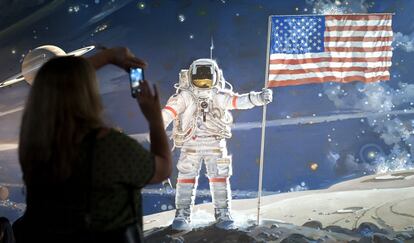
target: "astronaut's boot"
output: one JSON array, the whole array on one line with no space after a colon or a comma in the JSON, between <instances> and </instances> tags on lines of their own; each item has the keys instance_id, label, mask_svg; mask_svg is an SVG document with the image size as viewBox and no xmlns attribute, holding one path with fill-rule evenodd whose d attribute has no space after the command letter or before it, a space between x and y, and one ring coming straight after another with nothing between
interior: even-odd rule
<instances>
[{"instance_id":1,"label":"astronaut's boot","mask_svg":"<svg viewBox=\"0 0 414 243\"><path fill-rule=\"evenodd\" d=\"M226 229L226 230L235 228L233 218L231 217L230 210L227 208L215 208L215 214L216 222L215 226L221 229Z\"/></svg>"},{"instance_id":2,"label":"astronaut's boot","mask_svg":"<svg viewBox=\"0 0 414 243\"><path fill-rule=\"evenodd\" d=\"M190 215L191 217L191 209L189 208L181 208L176 210L176 214L172 224L172 228L173 230L184 231L190 230L192 229Z\"/></svg>"},{"instance_id":3,"label":"astronaut's boot","mask_svg":"<svg viewBox=\"0 0 414 243\"><path fill-rule=\"evenodd\" d=\"M215 214L216 222L215 226L222 229L234 229L234 222L232 218L230 213L231 201L231 194L229 182L227 177L209 177L210 184L210 188L212 196L212 200L215 207Z\"/></svg>"},{"instance_id":4,"label":"astronaut's boot","mask_svg":"<svg viewBox=\"0 0 414 243\"><path fill-rule=\"evenodd\" d=\"M192 230L191 221L191 216L192 206L194 205L196 184L197 178L182 178L179 173L179 178L177 179L176 192L175 202L176 206L176 214L172 224L172 229L181 231L186 230Z\"/></svg>"}]
</instances>

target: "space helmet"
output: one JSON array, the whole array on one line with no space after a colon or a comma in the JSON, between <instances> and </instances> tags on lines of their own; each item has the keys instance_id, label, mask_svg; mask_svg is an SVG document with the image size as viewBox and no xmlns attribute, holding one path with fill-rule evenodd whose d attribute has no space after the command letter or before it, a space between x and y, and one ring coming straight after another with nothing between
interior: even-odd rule
<instances>
[{"instance_id":1,"label":"space helmet","mask_svg":"<svg viewBox=\"0 0 414 243\"><path fill-rule=\"evenodd\" d=\"M191 85L196 88L203 89L210 89L216 86L220 82L221 71L218 66L216 62L212 59L196 59L190 66L188 73L188 77Z\"/></svg>"}]
</instances>

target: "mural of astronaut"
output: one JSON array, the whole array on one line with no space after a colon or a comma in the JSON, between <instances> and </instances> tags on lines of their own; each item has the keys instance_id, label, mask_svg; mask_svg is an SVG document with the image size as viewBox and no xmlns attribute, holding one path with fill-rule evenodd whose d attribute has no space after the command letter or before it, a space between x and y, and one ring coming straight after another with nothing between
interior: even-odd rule
<instances>
[{"instance_id":1,"label":"mural of astronaut","mask_svg":"<svg viewBox=\"0 0 414 243\"><path fill-rule=\"evenodd\" d=\"M191 230L191 212L194 202L198 178L202 162L205 163L212 199L215 209L216 227L228 229L232 228L234 223L230 213L231 195L229 178L232 174L232 158L227 154L226 140L232 136L231 127L233 120L229 110L236 109L248 109L270 103L273 97L271 89L264 89L260 92L251 92L244 94L234 93L230 84L224 80L222 71L213 59L198 59L193 62L188 69L181 70L179 77L179 83L175 84L176 92L168 101L162 112L165 129L173 121L172 138L174 142L174 146L181 149L181 153L177 165L179 171L176 188L176 214L172 226L174 230Z\"/></svg>"}]
</instances>

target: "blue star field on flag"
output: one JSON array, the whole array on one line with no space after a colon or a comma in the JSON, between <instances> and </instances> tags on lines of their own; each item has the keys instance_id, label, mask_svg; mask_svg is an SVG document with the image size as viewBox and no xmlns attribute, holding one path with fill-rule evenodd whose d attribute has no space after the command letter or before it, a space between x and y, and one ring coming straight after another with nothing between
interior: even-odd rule
<instances>
[{"instance_id":1,"label":"blue star field on flag","mask_svg":"<svg viewBox=\"0 0 414 243\"><path fill-rule=\"evenodd\" d=\"M325 16L271 16L271 35L270 54L280 53L291 54L316 53L324 51L324 42L325 20Z\"/></svg>"}]
</instances>

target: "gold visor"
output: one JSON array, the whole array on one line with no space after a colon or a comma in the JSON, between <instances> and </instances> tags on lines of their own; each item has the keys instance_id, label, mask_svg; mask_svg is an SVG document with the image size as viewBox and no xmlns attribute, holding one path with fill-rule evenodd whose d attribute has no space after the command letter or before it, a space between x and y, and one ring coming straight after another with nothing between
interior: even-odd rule
<instances>
[{"instance_id":1,"label":"gold visor","mask_svg":"<svg viewBox=\"0 0 414 243\"><path fill-rule=\"evenodd\" d=\"M192 82L196 87L203 88L212 88L213 84L213 81L210 79L193 79Z\"/></svg>"}]
</instances>

